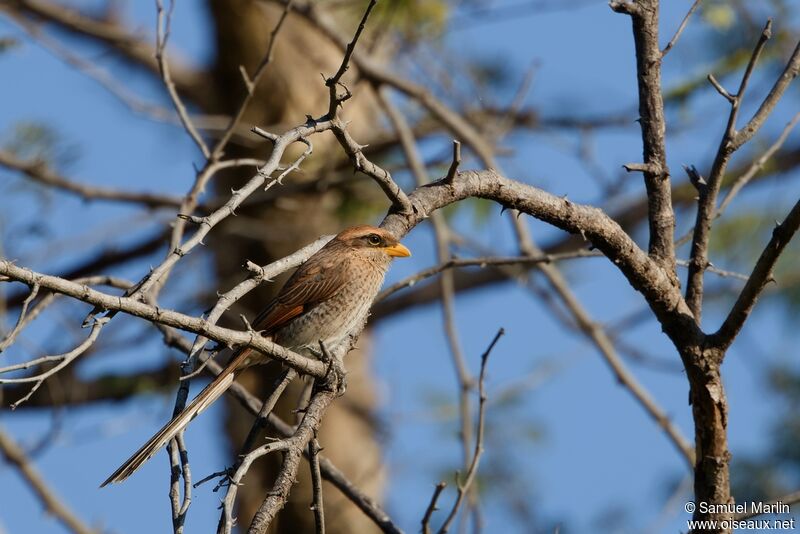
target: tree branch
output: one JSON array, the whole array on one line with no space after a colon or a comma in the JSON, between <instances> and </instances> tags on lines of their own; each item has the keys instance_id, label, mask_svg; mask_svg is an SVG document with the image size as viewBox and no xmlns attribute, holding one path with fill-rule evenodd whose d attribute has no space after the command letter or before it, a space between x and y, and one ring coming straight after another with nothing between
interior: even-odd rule
<instances>
[{"instance_id":1,"label":"tree branch","mask_svg":"<svg viewBox=\"0 0 800 534\"><path fill-rule=\"evenodd\" d=\"M114 53L134 65L142 68L154 75L158 75L159 71L154 48L147 40L112 21L98 19L85 15L74 9L60 3L37 0L13 0L0 5L0 10L12 17L25 17L49 23L72 34L108 47ZM208 75L201 71L195 71L178 64L170 64L170 70L177 89L182 94L188 94L195 101L205 100L204 90L208 85L204 78Z\"/></svg>"},{"instance_id":2,"label":"tree branch","mask_svg":"<svg viewBox=\"0 0 800 534\"><path fill-rule=\"evenodd\" d=\"M666 160L664 107L661 85L661 66L662 54L658 41L659 9L658 0L638 0L631 3L613 1L610 5L616 11L631 15L636 53L638 90L639 94L639 121L642 133L644 165L639 170L643 172L648 201L649 243L649 254L668 273L674 284L678 285L675 262L674 241L675 220L672 205L670 176Z\"/></svg>"},{"instance_id":3,"label":"tree branch","mask_svg":"<svg viewBox=\"0 0 800 534\"><path fill-rule=\"evenodd\" d=\"M701 321L703 293L703 277L708 264L708 247L713 219L717 209L717 199L725 172L731 157L742 145L752 138L775 107L791 81L797 75L800 68L800 42L796 47L783 72L779 77L753 117L742 130L737 131L736 126L739 110L743 100L748 83L759 57L772 33L772 21L768 20L759 38L743 75L736 95L732 96L730 112L727 125L708 177L707 185L699 189L699 200L691 251L690 264L686 293L686 300L698 323Z\"/></svg>"},{"instance_id":4,"label":"tree branch","mask_svg":"<svg viewBox=\"0 0 800 534\"><path fill-rule=\"evenodd\" d=\"M460 172L452 183L436 182L412 192L409 198L415 209L410 213L392 213L385 218L382 225L400 238L437 209L468 197L477 197L492 200L507 208L513 208L569 232L582 235L609 258L622 272L634 288L641 292L672 340L693 339L701 334L694 322L689 310L671 279L647 254L643 252L623 229L598 208L574 203L565 198L558 197L535 187L505 178L493 170Z\"/></svg>"},{"instance_id":5,"label":"tree branch","mask_svg":"<svg viewBox=\"0 0 800 534\"><path fill-rule=\"evenodd\" d=\"M800 227L800 201L798 201L789 213L784 221L773 228L772 237L761 254L746 284L719 330L709 338L711 342L724 350L731 344L747 319L763 290L770 281L774 281L773 276L773 271L775 264L783 251Z\"/></svg>"},{"instance_id":6,"label":"tree branch","mask_svg":"<svg viewBox=\"0 0 800 534\"><path fill-rule=\"evenodd\" d=\"M40 160L24 161L18 158L13 154L5 150L0 150L0 165L12 170L19 171L35 182L50 187L75 194L87 200L104 200L142 205L148 208L175 208L181 205L181 198L153 193L139 193L96 186L92 186L73 181L59 174L48 166L46 162Z\"/></svg>"},{"instance_id":7,"label":"tree branch","mask_svg":"<svg viewBox=\"0 0 800 534\"><path fill-rule=\"evenodd\" d=\"M260 336L254 336L250 333L209 325L207 321L145 303L130 297L115 296L94 290L87 286L15 266L12 262L0 259L0 274L32 286L38 284L41 288L66 295L104 310L119 311L154 322L197 333L229 346L246 346L280 360L302 373L320 377L325 375L325 367L323 363L294 353Z\"/></svg>"},{"instance_id":8,"label":"tree branch","mask_svg":"<svg viewBox=\"0 0 800 534\"><path fill-rule=\"evenodd\" d=\"M31 463L23 450L0 428L0 452L7 462L16 468L29 486L37 496L47 511L52 514L68 529L76 534L95 534L95 531L91 529L78 518L47 485L43 478Z\"/></svg>"}]
</instances>

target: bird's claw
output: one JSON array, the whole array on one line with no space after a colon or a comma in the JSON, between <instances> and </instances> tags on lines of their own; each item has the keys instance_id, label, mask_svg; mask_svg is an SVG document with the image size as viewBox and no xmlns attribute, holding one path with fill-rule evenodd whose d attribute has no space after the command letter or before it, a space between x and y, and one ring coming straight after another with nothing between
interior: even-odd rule
<instances>
[{"instance_id":1,"label":"bird's claw","mask_svg":"<svg viewBox=\"0 0 800 534\"><path fill-rule=\"evenodd\" d=\"M341 360L332 355L328 350L324 343L320 340L320 350L318 356L321 361L327 364L327 370L323 382L324 386L331 390L336 392L338 397L345 394L347 383L346 377L347 373Z\"/></svg>"},{"instance_id":2,"label":"bird's claw","mask_svg":"<svg viewBox=\"0 0 800 534\"><path fill-rule=\"evenodd\" d=\"M346 390L347 384L347 373L341 361L335 358L331 358L328 362L328 367L325 378L326 385L336 392L337 396L343 396Z\"/></svg>"}]
</instances>

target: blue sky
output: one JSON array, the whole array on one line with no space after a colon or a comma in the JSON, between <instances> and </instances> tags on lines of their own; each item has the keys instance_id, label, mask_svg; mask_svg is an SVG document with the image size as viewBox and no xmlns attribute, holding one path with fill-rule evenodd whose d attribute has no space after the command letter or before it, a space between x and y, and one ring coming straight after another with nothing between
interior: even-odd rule
<instances>
[{"instance_id":1,"label":"blue sky","mask_svg":"<svg viewBox=\"0 0 800 534\"><path fill-rule=\"evenodd\" d=\"M522 405L512 410L490 404L488 416L500 437L521 427L536 429L538 438L515 437L486 450L486 463L508 461L529 480L525 496L543 520L563 521L570 532L596 532L598 518L610 513L628 517L634 531L674 532L685 527L682 502L664 510L667 484L687 474L684 463L655 425L615 380L594 349L573 331L566 331L533 296L510 283L457 298L459 334L473 372L477 373L480 355L500 325L508 331L491 358L488 385L490 398L529 373L542 378L522 396ZM641 143L635 123L636 93L633 45L629 20L598 1L572 11L555 11L477 25L451 34L445 43L462 57L502 62L517 76L534 60L538 66L527 102L545 116L593 114L630 110L632 126L594 138L597 165L614 177L622 164L641 159ZM181 129L133 116L100 86L29 42L0 55L4 106L0 107L0 135L7 136L19 121L44 121L80 154L65 172L87 183L180 194L189 187L199 155ZM381 322L376 330L374 365L380 385L380 415L388 424L385 456L390 476L386 507L408 532L416 530L435 483L458 464L460 453L453 420L443 417L435 399L454 396L456 386L437 308L428 307ZM111 532L169 531L165 454L160 455L122 486L99 491L96 485L132 450L168 418L173 400L170 394L64 413L56 443L35 459L39 470L82 518ZM0 198L4 197L0 218L3 253L34 269L56 272L86 250L81 247L71 254L69 246L99 235L105 245L126 243L163 225L172 214L83 201L57 193L44 202L20 190L22 181L0 170ZM760 307L723 367L730 404L730 441L734 455L764 450L763 433L777 414L773 397L764 393L764 367L769 363L797 364L796 338L779 308ZM505 143L515 152L502 163L508 174L579 202L596 202L599 189L572 156L575 138L557 131L515 135ZM592 258L584 264L563 266L577 295L596 320L609 323L643 307L643 300L607 261ZM703 120L669 139L669 165L679 181L684 162L708 169L727 115L726 103L710 90L697 97ZM0 532L62 532L11 470L0 465L5 500L0 515ZM681 370L667 372L631 363L632 370L691 440L692 434L686 382ZM187 434L195 476L216 471L224 462L219 411L214 408L193 423ZM207 22L195 3L179 3L171 44L194 64L208 62ZM89 374L119 366L142 369L163 362L165 350L155 334L135 348L88 362L80 371ZM664 64L666 88L688 74L702 73L711 60L692 48L701 30L694 22ZM58 325L36 322L10 360L58 336L81 335L75 319L85 307L65 307ZM513 254L507 221L494 207L488 220L478 223L464 211L456 217L458 227ZM52 423L46 413L0 412L0 424L24 444L33 444ZM435 262L429 228L419 227L406 240L415 258L394 265L389 283ZM143 75L129 72L89 47L77 44L76 49L122 77L128 87L150 101L167 105L159 88ZM210 272L203 258L190 258L170 282L164 304L199 313L176 296ZM652 321L627 332L626 338L669 364L679 362L672 346ZM208 484L195 490L187 531L203 532L216 523L218 497ZM798 194L796 183L761 186L751 200L731 206L788 206ZM488 532L523 532L519 524L507 519L495 498L485 502ZM662 43L674 30L691 2L663 2ZM762 138L770 140L797 108L796 89L768 122ZM145 2L126 6L139 28L152 28L155 8ZM543 244L561 235L540 222L530 222L536 238ZM769 79L756 76L746 114L768 87ZM49 228L48 242L23 230L33 219ZM725 308L711 305L704 324L718 325ZM116 272L137 280L148 266L140 263ZM128 331L136 321L121 316L109 330ZM638 176L631 176L626 195L643 194ZM0 37L20 33L2 20ZM669 128L683 124L680 113L671 113ZM509 101L511 88L496 96L501 103ZM397 340L414 340L414 350L407 350ZM757 233L742 239L767 240Z\"/></svg>"}]
</instances>

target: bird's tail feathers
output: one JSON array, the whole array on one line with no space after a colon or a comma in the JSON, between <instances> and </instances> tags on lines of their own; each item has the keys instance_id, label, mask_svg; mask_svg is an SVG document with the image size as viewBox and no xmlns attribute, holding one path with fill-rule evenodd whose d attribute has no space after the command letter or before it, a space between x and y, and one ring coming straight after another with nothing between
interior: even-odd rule
<instances>
[{"instance_id":1,"label":"bird's tail feathers","mask_svg":"<svg viewBox=\"0 0 800 534\"><path fill-rule=\"evenodd\" d=\"M117 483L126 479L136 471L159 450L167 444L197 416L215 401L230 387L234 380L236 372L249 357L249 351L245 350L234 358L213 381L200 392L186 408L164 426L110 476L99 487L103 487L111 483Z\"/></svg>"}]
</instances>

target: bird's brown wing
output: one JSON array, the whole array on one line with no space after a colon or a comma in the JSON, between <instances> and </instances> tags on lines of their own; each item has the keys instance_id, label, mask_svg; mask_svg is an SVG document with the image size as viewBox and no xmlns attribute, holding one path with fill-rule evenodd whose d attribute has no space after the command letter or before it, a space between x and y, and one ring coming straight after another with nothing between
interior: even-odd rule
<instances>
[{"instance_id":1,"label":"bird's brown wing","mask_svg":"<svg viewBox=\"0 0 800 534\"><path fill-rule=\"evenodd\" d=\"M254 329L265 335L270 335L293 319L309 311L316 305L333 297L344 286L344 278L341 274L341 265L324 257L304 264L292 275L276 298L256 317L252 324Z\"/></svg>"}]
</instances>

